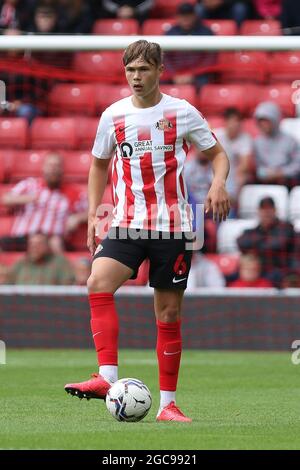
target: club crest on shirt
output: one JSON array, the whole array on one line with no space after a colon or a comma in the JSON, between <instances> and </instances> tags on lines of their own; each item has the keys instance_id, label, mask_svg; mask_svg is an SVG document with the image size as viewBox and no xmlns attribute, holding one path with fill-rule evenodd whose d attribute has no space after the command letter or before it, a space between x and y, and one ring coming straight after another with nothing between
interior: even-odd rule
<instances>
[{"instance_id":1,"label":"club crest on shirt","mask_svg":"<svg viewBox=\"0 0 300 470\"><path fill-rule=\"evenodd\" d=\"M164 131L168 130L172 128L173 128L173 124L168 120L164 118L165 119L159 119L161 120L157 121L156 126L155 124L156 129Z\"/></svg>"}]
</instances>

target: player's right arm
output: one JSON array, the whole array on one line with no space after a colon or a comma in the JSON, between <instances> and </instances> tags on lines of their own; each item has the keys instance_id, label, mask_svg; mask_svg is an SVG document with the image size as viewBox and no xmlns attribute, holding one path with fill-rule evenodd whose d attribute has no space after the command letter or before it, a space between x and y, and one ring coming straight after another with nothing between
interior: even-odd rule
<instances>
[{"instance_id":1,"label":"player's right arm","mask_svg":"<svg viewBox=\"0 0 300 470\"><path fill-rule=\"evenodd\" d=\"M108 108L101 116L94 144L92 151L93 157L89 173L88 184L88 224L87 245L91 255L93 255L97 246L95 238L97 221L96 213L103 196L107 182L109 165L116 146L113 120Z\"/></svg>"},{"instance_id":2,"label":"player's right arm","mask_svg":"<svg viewBox=\"0 0 300 470\"><path fill-rule=\"evenodd\" d=\"M89 202L88 219L88 223L87 246L92 256L96 248L96 243L95 238L97 219L96 215L98 206L101 202L107 182L110 159L101 159L94 157L92 161L89 173L88 184L88 198Z\"/></svg>"}]
</instances>

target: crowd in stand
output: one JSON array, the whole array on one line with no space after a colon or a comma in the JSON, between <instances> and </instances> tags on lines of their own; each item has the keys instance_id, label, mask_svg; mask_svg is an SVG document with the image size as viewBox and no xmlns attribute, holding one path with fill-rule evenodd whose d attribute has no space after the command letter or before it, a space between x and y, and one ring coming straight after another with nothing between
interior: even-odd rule
<instances>
[{"instance_id":1,"label":"crowd in stand","mask_svg":"<svg viewBox=\"0 0 300 470\"><path fill-rule=\"evenodd\" d=\"M13 28L19 29L24 32L35 33L87 34L92 32L93 24L97 19L108 18L115 18L124 19L135 18L141 23L153 13L161 4L154 0L21 0L0 0L0 29ZM286 34L299 34L300 12L296 1L291 0L199 0L195 2L197 16L201 19L233 19L239 27L247 19L279 19Z\"/></svg>"},{"instance_id":2,"label":"crowd in stand","mask_svg":"<svg viewBox=\"0 0 300 470\"><path fill-rule=\"evenodd\" d=\"M71 248L69 244L70 236L86 220L87 198L75 185L65 183L62 159L59 152L46 155L41 178L28 178L17 183L1 200L1 204L13 209L16 216L10 235L0 239L0 252L21 251L25 254L10 268L0 261L0 284L10 283L21 284L69 284L84 285L90 270L90 258L83 256L72 262L65 257L65 250ZM209 219L205 220L206 243L203 251L195 254L188 287L254 287L258 288L275 287L300 287L299 260L299 236L290 222L281 220L276 212L276 205L272 197L267 196L260 199L257 209L257 226L245 231L236 241L241 254L239 263L234 271L227 276L205 254L216 252L216 230ZM253 116L257 129L256 138L244 130L242 112L233 106L225 110L222 125L216 126L214 132L229 156L232 169L227 183L232 205L230 217L237 218L240 189L248 183L284 185L290 190L300 184L300 143L280 129L282 111L278 105L270 101L264 101L256 107ZM91 34L96 20L106 18L137 19L140 24L154 12L156 7L156 0L105 0L101 1L63 0L2 0L0 4L0 31L4 34ZM212 31L204 22L210 19L229 19L235 21L239 28L246 19L275 19L281 21L284 34L298 34L300 30L300 8L296 6L294 1L268 0L204 0L196 2L177 5L175 24L165 33L169 35L212 35ZM26 117L30 125L38 115L48 115L39 105L48 90L49 84L39 78L39 84L32 78L31 86L27 86L22 75L5 73L1 77L7 84L11 83L15 93L14 99L9 98L9 106L3 111L5 115ZM176 51L165 53L165 65L171 79L164 82L179 85L195 85L197 90L215 78L212 73L198 74L182 73L182 69L187 70L200 63L204 66L215 65L217 58L215 53L194 52L186 53ZM191 206L203 203L212 179L211 166L203 154L192 149L193 155L186 164L185 174ZM51 66L58 59L53 52L36 58ZM19 56L18 51L11 51L6 56L16 61Z\"/></svg>"}]
</instances>

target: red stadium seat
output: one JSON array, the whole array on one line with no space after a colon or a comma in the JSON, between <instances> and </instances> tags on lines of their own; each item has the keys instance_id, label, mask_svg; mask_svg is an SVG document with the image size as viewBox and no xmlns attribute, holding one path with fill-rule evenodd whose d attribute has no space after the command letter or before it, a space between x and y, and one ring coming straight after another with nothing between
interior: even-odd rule
<instances>
[{"instance_id":1,"label":"red stadium seat","mask_svg":"<svg viewBox=\"0 0 300 470\"><path fill-rule=\"evenodd\" d=\"M165 18L174 17L176 14L177 9L180 4L184 3L183 0L155 0L155 5L152 11L151 17L152 16L155 18ZM189 0L189 3L191 3L195 4L197 0Z\"/></svg>"},{"instance_id":2,"label":"red stadium seat","mask_svg":"<svg viewBox=\"0 0 300 470\"><path fill-rule=\"evenodd\" d=\"M87 245L87 224L83 222L76 230L76 231L71 234L70 235L67 240L67 244L68 248L70 248L75 251L82 251L87 250L87 254L88 254Z\"/></svg>"},{"instance_id":3,"label":"red stadium seat","mask_svg":"<svg viewBox=\"0 0 300 470\"><path fill-rule=\"evenodd\" d=\"M0 263L2 263L8 266L11 266L21 259L23 256L24 258L24 253L20 252L0 252Z\"/></svg>"},{"instance_id":4,"label":"red stadium seat","mask_svg":"<svg viewBox=\"0 0 300 470\"><path fill-rule=\"evenodd\" d=\"M76 125L76 120L72 118L64 118L35 118L31 127L31 145L33 149L76 149L79 143L78 132Z\"/></svg>"},{"instance_id":5,"label":"red stadium seat","mask_svg":"<svg viewBox=\"0 0 300 470\"><path fill-rule=\"evenodd\" d=\"M24 151L15 151L13 159L11 163L10 170L9 180L14 183L28 177L41 177L42 173L43 162L46 155L50 151L44 150L37 151L31 150Z\"/></svg>"},{"instance_id":6,"label":"red stadium seat","mask_svg":"<svg viewBox=\"0 0 300 470\"><path fill-rule=\"evenodd\" d=\"M145 260L141 265L139 269L138 274L136 279L130 279L124 283L124 286L143 286L147 285L149 276L149 264L148 260Z\"/></svg>"},{"instance_id":7,"label":"red stadium seat","mask_svg":"<svg viewBox=\"0 0 300 470\"><path fill-rule=\"evenodd\" d=\"M240 31L240 35L253 35L272 36L281 35L281 26L279 21L275 20L247 20L243 22Z\"/></svg>"},{"instance_id":8,"label":"red stadium seat","mask_svg":"<svg viewBox=\"0 0 300 470\"><path fill-rule=\"evenodd\" d=\"M95 98L98 111L102 112L105 109L113 103L121 99L129 96L132 94L129 86L125 85L124 86L120 85L108 85L103 84L95 86Z\"/></svg>"},{"instance_id":9,"label":"red stadium seat","mask_svg":"<svg viewBox=\"0 0 300 470\"><path fill-rule=\"evenodd\" d=\"M94 24L93 30L93 34L104 35L139 35L139 29L138 22L134 19L104 19L102 20L97 20Z\"/></svg>"},{"instance_id":10,"label":"red stadium seat","mask_svg":"<svg viewBox=\"0 0 300 470\"><path fill-rule=\"evenodd\" d=\"M89 253L87 249L86 251L70 252L64 252L64 256L70 261L68 262L74 263L78 260L82 258L88 258L92 264L92 258L91 258Z\"/></svg>"},{"instance_id":11,"label":"red stadium seat","mask_svg":"<svg viewBox=\"0 0 300 470\"><path fill-rule=\"evenodd\" d=\"M149 19L144 22L142 28L142 34L145 35L164 35L175 23L176 25L176 20L175 18L171 18L169 19Z\"/></svg>"},{"instance_id":12,"label":"red stadium seat","mask_svg":"<svg viewBox=\"0 0 300 470\"><path fill-rule=\"evenodd\" d=\"M186 99L191 104L195 106L196 106L197 102L197 97L195 87L192 85L161 85L161 88L160 86L162 92L167 94L176 98Z\"/></svg>"},{"instance_id":13,"label":"red stadium seat","mask_svg":"<svg viewBox=\"0 0 300 470\"><path fill-rule=\"evenodd\" d=\"M295 90L288 84L281 84L275 85L264 86L259 88L257 96L257 104L263 101L273 101L279 105L284 116L287 117L295 117L295 105L292 100L292 96Z\"/></svg>"},{"instance_id":14,"label":"red stadium seat","mask_svg":"<svg viewBox=\"0 0 300 470\"><path fill-rule=\"evenodd\" d=\"M227 36L236 35L237 33L237 26L234 20L203 20L203 23L212 30L215 35L229 35Z\"/></svg>"},{"instance_id":15,"label":"red stadium seat","mask_svg":"<svg viewBox=\"0 0 300 470\"><path fill-rule=\"evenodd\" d=\"M78 148L91 151L96 135L97 130L99 122L99 117L93 118L84 117L80 116L81 117L76 117L76 122L78 137ZM95 100L95 94L94 97Z\"/></svg>"},{"instance_id":16,"label":"red stadium seat","mask_svg":"<svg viewBox=\"0 0 300 470\"><path fill-rule=\"evenodd\" d=\"M88 116L92 116L95 115L96 105L95 107L94 86L91 84L57 84L51 91L49 95L49 101L48 101L50 113L56 116L65 116L77 114L84 114Z\"/></svg>"},{"instance_id":17,"label":"red stadium seat","mask_svg":"<svg viewBox=\"0 0 300 470\"><path fill-rule=\"evenodd\" d=\"M10 208L6 207L3 203L2 205L2 197L9 192L14 185L10 184L0 184L0 217L2 217L4 215L8 215L10 212ZM1 221L0 223L2 223Z\"/></svg>"},{"instance_id":18,"label":"red stadium seat","mask_svg":"<svg viewBox=\"0 0 300 470\"><path fill-rule=\"evenodd\" d=\"M236 52L227 52L219 53L218 62L221 67L221 79L224 83L235 82L245 82L260 83L265 82L268 72L268 54L262 51L256 52L243 52L240 51Z\"/></svg>"},{"instance_id":19,"label":"red stadium seat","mask_svg":"<svg viewBox=\"0 0 300 470\"><path fill-rule=\"evenodd\" d=\"M239 255L238 253L236 254L206 254L205 257L216 264L221 271L225 277L235 274L238 270L239 266Z\"/></svg>"},{"instance_id":20,"label":"red stadium seat","mask_svg":"<svg viewBox=\"0 0 300 470\"><path fill-rule=\"evenodd\" d=\"M199 110L205 114L216 114L223 113L227 107L235 107L240 110L242 114L247 114L255 103L257 90L255 85L249 85L245 87L241 85L233 84L223 85L209 84L202 87L199 97L198 104Z\"/></svg>"},{"instance_id":21,"label":"red stadium seat","mask_svg":"<svg viewBox=\"0 0 300 470\"><path fill-rule=\"evenodd\" d=\"M124 68L122 61L123 53L122 51L100 51L98 52L79 52L75 54L73 68L77 71L89 74L95 74L99 79L99 81L111 79L115 83L122 83L125 81Z\"/></svg>"},{"instance_id":22,"label":"red stadium seat","mask_svg":"<svg viewBox=\"0 0 300 470\"><path fill-rule=\"evenodd\" d=\"M62 153L64 160L64 180L67 182L83 183L87 184L88 176L91 160L91 153L82 151L63 151Z\"/></svg>"},{"instance_id":23,"label":"red stadium seat","mask_svg":"<svg viewBox=\"0 0 300 470\"><path fill-rule=\"evenodd\" d=\"M282 82L287 81L291 81L299 79L300 75L300 52L296 51L291 52L281 52L273 53L270 57L269 67L270 79L271 82L276 82L280 81Z\"/></svg>"},{"instance_id":24,"label":"red stadium seat","mask_svg":"<svg viewBox=\"0 0 300 470\"><path fill-rule=\"evenodd\" d=\"M23 149L27 147L28 143L28 121L24 118L0 118L0 148L4 148Z\"/></svg>"},{"instance_id":25,"label":"red stadium seat","mask_svg":"<svg viewBox=\"0 0 300 470\"><path fill-rule=\"evenodd\" d=\"M12 226L14 220L14 216L10 216L6 215L8 216L1 216L0 231L0 237L10 235Z\"/></svg>"},{"instance_id":26,"label":"red stadium seat","mask_svg":"<svg viewBox=\"0 0 300 470\"><path fill-rule=\"evenodd\" d=\"M0 151L0 183L4 182L5 180L7 168L6 159L5 151Z\"/></svg>"},{"instance_id":27,"label":"red stadium seat","mask_svg":"<svg viewBox=\"0 0 300 470\"><path fill-rule=\"evenodd\" d=\"M224 118L221 116L217 116L213 115L215 116L205 116L207 120L211 130L217 129L223 127L224 125Z\"/></svg>"}]
</instances>

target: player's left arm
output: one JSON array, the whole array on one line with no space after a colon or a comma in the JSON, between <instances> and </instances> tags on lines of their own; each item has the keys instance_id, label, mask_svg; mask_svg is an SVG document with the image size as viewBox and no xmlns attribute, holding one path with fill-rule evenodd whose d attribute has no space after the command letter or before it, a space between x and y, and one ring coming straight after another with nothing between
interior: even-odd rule
<instances>
[{"instance_id":1,"label":"player's left arm","mask_svg":"<svg viewBox=\"0 0 300 470\"><path fill-rule=\"evenodd\" d=\"M229 161L225 151L218 141L214 146L202 152L211 160L214 175L212 183L207 195L205 203L205 213L212 211L214 220L220 220L218 221L226 220L230 210L230 198L226 188L226 180L229 173L230 166Z\"/></svg>"}]
</instances>

